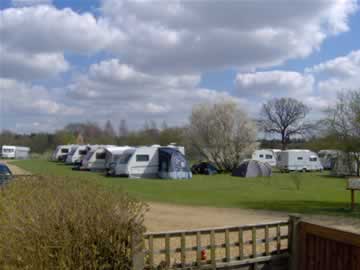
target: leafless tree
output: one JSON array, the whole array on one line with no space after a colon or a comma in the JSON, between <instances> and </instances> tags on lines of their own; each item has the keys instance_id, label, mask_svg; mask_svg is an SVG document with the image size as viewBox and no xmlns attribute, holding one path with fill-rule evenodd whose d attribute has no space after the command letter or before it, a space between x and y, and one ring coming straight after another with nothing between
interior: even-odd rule
<instances>
[{"instance_id":1,"label":"leafless tree","mask_svg":"<svg viewBox=\"0 0 360 270\"><path fill-rule=\"evenodd\" d=\"M353 163L356 162L356 175L360 177L360 90L356 91L351 91L339 93L336 104L326 110L327 116L323 122L327 128L328 136L335 138L332 144L333 148L343 151L348 157L350 171L354 169Z\"/></svg>"},{"instance_id":2,"label":"leafless tree","mask_svg":"<svg viewBox=\"0 0 360 270\"><path fill-rule=\"evenodd\" d=\"M190 119L190 125L187 133L187 137L192 146L198 150L204 158L214 163L219 169L228 171L237 166L242 160L250 155L255 149L257 145L256 140L256 124L248 118L245 112L239 109L236 103L226 100L213 104L208 103L195 106L194 105Z\"/></svg>"},{"instance_id":3,"label":"leafless tree","mask_svg":"<svg viewBox=\"0 0 360 270\"><path fill-rule=\"evenodd\" d=\"M264 132L270 134L276 134L281 136L282 149L286 149L289 143L292 136L303 135L314 126L309 123L305 122L305 119L310 110L309 107L302 103L302 102L292 98L283 98L277 99L277 98L269 101L262 106L261 113L261 117L258 122Z\"/></svg>"}]
</instances>

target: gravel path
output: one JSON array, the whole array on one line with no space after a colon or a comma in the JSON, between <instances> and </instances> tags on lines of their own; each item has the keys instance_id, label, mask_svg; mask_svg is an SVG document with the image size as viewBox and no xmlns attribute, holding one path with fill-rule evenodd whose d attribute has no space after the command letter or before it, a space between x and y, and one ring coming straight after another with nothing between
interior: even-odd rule
<instances>
[{"instance_id":1,"label":"gravel path","mask_svg":"<svg viewBox=\"0 0 360 270\"><path fill-rule=\"evenodd\" d=\"M233 226L248 224L276 221L288 219L289 214L277 212L242 209L226 208L219 208L195 206L185 206L157 203L149 203L150 209L145 218L145 224L149 231L183 230L214 227ZM360 233L360 219L341 217L326 216L314 215L315 216L303 215L304 219L307 221L344 230L356 232Z\"/></svg>"},{"instance_id":2,"label":"gravel path","mask_svg":"<svg viewBox=\"0 0 360 270\"><path fill-rule=\"evenodd\" d=\"M18 166L12 164L7 160L1 160L0 158L0 163L6 164L14 175L31 175L31 173L18 167Z\"/></svg>"}]
</instances>

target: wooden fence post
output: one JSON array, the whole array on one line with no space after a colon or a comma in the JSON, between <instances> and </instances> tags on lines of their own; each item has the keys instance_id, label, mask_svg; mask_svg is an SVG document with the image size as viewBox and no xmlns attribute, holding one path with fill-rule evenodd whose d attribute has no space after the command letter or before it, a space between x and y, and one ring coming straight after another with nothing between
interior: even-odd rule
<instances>
[{"instance_id":1,"label":"wooden fence post","mask_svg":"<svg viewBox=\"0 0 360 270\"><path fill-rule=\"evenodd\" d=\"M135 270L143 270L144 268L144 264L145 256L143 248L143 237L142 233L133 233L131 239L131 247L132 265L132 269Z\"/></svg>"},{"instance_id":2,"label":"wooden fence post","mask_svg":"<svg viewBox=\"0 0 360 270\"><path fill-rule=\"evenodd\" d=\"M301 216L296 214L289 216L289 233L288 231L289 239L289 243L288 243L290 255L289 265L289 269L292 270L298 270L299 249L298 247L299 245L299 228L298 226L301 220Z\"/></svg>"}]
</instances>

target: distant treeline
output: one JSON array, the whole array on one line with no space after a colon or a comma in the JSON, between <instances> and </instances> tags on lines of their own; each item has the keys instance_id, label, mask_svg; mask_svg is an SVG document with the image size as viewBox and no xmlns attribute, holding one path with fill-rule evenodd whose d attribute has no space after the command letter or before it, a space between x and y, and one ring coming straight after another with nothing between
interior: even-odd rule
<instances>
[{"instance_id":1,"label":"distant treeline","mask_svg":"<svg viewBox=\"0 0 360 270\"><path fill-rule=\"evenodd\" d=\"M170 127L164 122L159 128L153 120L145 123L143 128L136 130L132 130L128 129L126 121L122 120L120 126L116 132L111 121L107 121L104 127L100 127L98 124L90 122L84 123L75 123L69 124L62 129L52 133L41 133L19 134L9 131L3 131L0 135L0 145L20 145L30 147L32 152L41 154L53 150L57 145L66 144L90 144L123 145L135 146L140 145L150 145L154 144L167 145L171 143L175 143L186 146L187 154L196 159L200 158L190 147L191 143L185 139L185 134L186 127ZM281 148L281 140L271 139L273 140L259 140L260 147L265 148ZM302 148L307 142L303 139L294 139L289 146L291 148Z\"/></svg>"},{"instance_id":2,"label":"distant treeline","mask_svg":"<svg viewBox=\"0 0 360 270\"><path fill-rule=\"evenodd\" d=\"M33 153L42 153L53 150L57 145L66 144L93 144L126 145L147 145L156 144L167 145L171 143L184 144L183 133L184 127L169 127L164 122L161 127L157 127L156 123L152 121L146 122L143 128L139 130L129 130L125 121L123 119L117 132L115 130L111 122L107 121L104 127L100 127L98 124L90 122L84 123L75 123L69 124L62 129L52 133L41 133L19 134L9 131L3 131L0 135L0 145L21 145L30 147Z\"/></svg>"}]
</instances>

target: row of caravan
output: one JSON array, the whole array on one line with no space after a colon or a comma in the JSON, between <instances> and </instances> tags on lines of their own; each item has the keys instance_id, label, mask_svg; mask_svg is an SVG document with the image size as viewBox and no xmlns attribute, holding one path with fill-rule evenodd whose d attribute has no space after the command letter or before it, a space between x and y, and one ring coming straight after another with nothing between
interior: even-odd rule
<instances>
[{"instance_id":1,"label":"row of caravan","mask_svg":"<svg viewBox=\"0 0 360 270\"><path fill-rule=\"evenodd\" d=\"M62 161L66 164L73 165L79 170L100 171L104 171L107 175L116 176L124 176L132 178L156 178L179 179L190 179L192 176L190 168L185 156L185 152L184 147L172 145L164 146L157 145L136 147L107 145L62 145L57 147L52 156L52 161Z\"/></svg>"},{"instance_id":2,"label":"row of caravan","mask_svg":"<svg viewBox=\"0 0 360 270\"><path fill-rule=\"evenodd\" d=\"M19 146L7 145L3 145L0 150L0 157L6 159L28 159L30 155L30 149L29 147Z\"/></svg>"},{"instance_id":3,"label":"row of caravan","mask_svg":"<svg viewBox=\"0 0 360 270\"><path fill-rule=\"evenodd\" d=\"M272 167L276 167L282 171L323 171L324 167L319 157L316 153L309 150L294 149L292 150L284 150L284 151L277 149L260 149L262 150L257 150L252 154L252 159L269 163Z\"/></svg>"}]
</instances>

